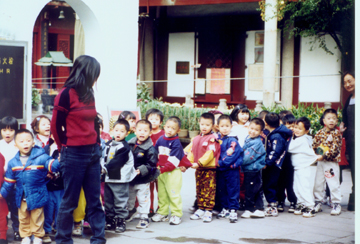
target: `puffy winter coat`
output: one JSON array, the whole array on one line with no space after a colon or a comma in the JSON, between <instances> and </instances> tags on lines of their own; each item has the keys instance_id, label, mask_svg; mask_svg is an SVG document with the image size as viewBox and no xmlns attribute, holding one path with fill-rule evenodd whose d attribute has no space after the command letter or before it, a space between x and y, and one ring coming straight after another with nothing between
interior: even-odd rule
<instances>
[{"instance_id":1,"label":"puffy winter coat","mask_svg":"<svg viewBox=\"0 0 360 244\"><path fill-rule=\"evenodd\" d=\"M243 161L243 150L239 144L237 139L236 137L228 136L224 136L219 140L221 144L221 151L218 163L220 165L219 166L218 170L223 171L228 170L237 169L242 165ZM232 154L228 156L229 148L231 152L232 150Z\"/></svg>"},{"instance_id":2,"label":"puffy winter coat","mask_svg":"<svg viewBox=\"0 0 360 244\"><path fill-rule=\"evenodd\" d=\"M244 146L243 148L244 152L243 163L241 167L242 171L245 172L256 172L262 169L265 165L265 158L266 154L264 146L260 137L252 138L248 136L245 140Z\"/></svg>"}]
</instances>

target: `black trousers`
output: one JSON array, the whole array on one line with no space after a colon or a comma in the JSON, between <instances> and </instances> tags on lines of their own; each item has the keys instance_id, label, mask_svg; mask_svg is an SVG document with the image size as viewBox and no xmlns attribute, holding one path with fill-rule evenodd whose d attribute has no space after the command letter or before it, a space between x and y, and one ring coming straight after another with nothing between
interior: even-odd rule
<instances>
[{"instance_id":1,"label":"black trousers","mask_svg":"<svg viewBox=\"0 0 360 244\"><path fill-rule=\"evenodd\" d=\"M296 205L297 199L293 189L294 175L294 169L291 162L290 156L288 153L285 157L279 177L278 183L277 196L278 202L285 202L286 195L289 202L294 202ZM286 193L285 195L285 191L286 189Z\"/></svg>"},{"instance_id":2,"label":"black trousers","mask_svg":"<svg viewBox=\"0 0 360 244\"><path fill-rule=\"evenodd\" d=\"M260 210L264 209L264 206L262 196L262 182L261 171L257 171L259 172L244 172L244 176L245 196L245 210L250 210L248 211L253 212L256 210Z\"/></svg>"}]
</instances>

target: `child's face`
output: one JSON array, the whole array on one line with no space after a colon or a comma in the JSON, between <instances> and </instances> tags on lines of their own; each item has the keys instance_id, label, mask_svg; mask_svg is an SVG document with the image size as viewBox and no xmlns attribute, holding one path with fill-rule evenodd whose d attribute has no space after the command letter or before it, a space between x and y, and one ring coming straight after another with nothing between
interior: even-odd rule
<instances>
[{"instance_id":1,"label":"child's face","mask_svg":"<svg viewBox=\"0 0 360 244\"><path fill-rule=\"evenodd\" d=\"M21 133L16 136L15 143L16 147L19 149L20 155L25 156L29 155L34 145L34 141L32 137L29 133Z\"/></svg>"},{"instance_id":2,"label":"child's face","mask_svg":"<svg viewBox=\"0 0 360 244\"><path fill-rule=\"evenodd\" d=\"M113 130L113 133L115 141L119 142L120 141L124 140L128 133L128 131L126 129L125 125L121 124L116 124L116 125Z\"/></svg>"},{"instance_id":3,"label":"child's face","mask_svg":"<svg viewBox=\"0 0 360 244\"><path fill-rule=\"evenodd\" d=\"M324 118L323 121L324 125L329 129L334 129L337 124L337 115L333 113L327 113Z\"/></svg>"},{"instance_id":4,"label":"child's face","mask_svg":"<svg viewBox=\"0 0 360 244\"><path fill-rule=\"evenodd\" d=\"M210 133L213 127L213 121L210 119L200 118L199 124L201 133L205 135Z\"/></svg>"},{"instance_id":5,"label":"child's face","mask_svg":"<svg viewBox=\"0 0 360 244\"><path fill-rule=\"evenodd\" d=\"M252 138L256 138L261 135L262 129L261 131L261 126L254 123L250 123L248 130L249 134L250 137Z\"/></svg>"},{"instance_id":6,"label":"child's face","mask_svg":"<svg viewBox=\"0 0 360 244\"><path fill-rule=\"evenodd\" d=\"M102 125L99 125L99 129L100 135L102 133L103 129Z\"/></svg>"},{"instance_id":7,"label":"child's face","mask_svg":"<svg viewBox=\"0 0 360 244\"><path fill-rule=\"evenodd\" d=\"M155 131L159 129L159 125L160 126L162 122L160 116L156 114L150 114L147 119L152 125L152 130Z\"/></svg>"},{"instance_id":8,"label":"child's face","mask_svg":"<svg viewBox=\"0 0 360 244\"><path fill-rule=\"evenodd\" d=\"M295 123L286 123L285 126L289 129L294 132L294 129Z\"/></svg>"},{"instance_id":9,"label":"child's face","mask_svg":"<svg viewBox=\"0 0 360 244\"><path fill-rule=\"evenodd\" d=\"M229 135L231 130L232 126L231 122L227 119L222 119L221 121L220 119L219 127L219 131L223 137L224 136Z\"/></svg>"},{"instance_id":10,"label":"child's face","mask_svg":"<svg viewBox=\"0 0 360 244\"><path fill-rule=\"evenodd\" d=\"M129 122L130 128L130 130L134 132L135 132L136 126L136 119L125 119Z\"/></svg>"},{"instance_id":11,"label":"child's face","mask_svg":"<svg viewBox=\"0 0 360 244\"><path fill-rule=\"evenodd\" d=\"M218 124L217 122L219 117L222 115L220 114L216 114L214 115L215 119L215 123L213 127L213 130L215 133L219 131Z\"/></svg>"},{"instance_id":12,"label":"child's face","mask_svg":"<svg viewBox=\"0 0 360 244\"><path fill-rule=\"evenodd\" d=\"M178 123L174 122L175 121L168 120L165 125L164 128L165 133L166 137L174 137L180 130Z\"/></svg>"},{"instance_id":13,"label":"child's face","mask_svg":"<svg viewBox=\"0 0 360 244\"><path fill-rule=\"evenodd\" d=\"M138 140L138 142L142 143L143 142L147 140L151 134L150 126L147 124L141 124L143 123L139 124L136 127L135 133Z\"/></svg>"},{"instance_id":14,"label":"child's face","mask_svg":"<svg viewBox=\"0 0 360 244\"><path fill-rule=\"evenodd\" d=\"M1 135L3 139L4 139L6 143L10 143L14 138L15 132L15 130L10 128L10 127L2 129L1 130Z\"/></svg>"},{"instance_id":15,"label":"child's face","mask_svg":"<svg viewBox=\"0 0 360 244\"><path fill-rule=\"evenodd\" d=\"M308 130L306 130L303 123L302 122L298 122L300 123L294 125L294 134L297 138L298 137L302 136L308 133Z\"/></svg>"},{"instance_id":16,"label":"child's face","mask_svg":"<svg viewBox=\"0 0 360 244\"><path fill-rule=\"evenodd\" d=\"M240 111L238 114L238 122L241 124L245 124L249 119L249 114L248 112L244 112Z\"/></svg>"},{"instance_id":17,"label":"child's face","mask_svg":"<svg viewBox=\"0 0 360 244\"><path fill-rule=\"evenodd\" d=\"M50 136L50 122L49 120L45 118L41 118L39 122L39 129L38 133L43 136Z\"/></svg>"}]
</instances>

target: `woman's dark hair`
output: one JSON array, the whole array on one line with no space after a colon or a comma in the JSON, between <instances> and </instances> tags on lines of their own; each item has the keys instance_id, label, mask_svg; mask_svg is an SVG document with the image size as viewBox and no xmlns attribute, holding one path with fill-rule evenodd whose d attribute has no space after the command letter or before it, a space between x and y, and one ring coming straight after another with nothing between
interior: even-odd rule
<instances>
[{"instance_id":1,"label":"woman's dark hair","mask_svg":"<svg viewBox=\"0 0 360 244\"><path fill-rule=\"evenodd\" d=\"M122 112L121 112L118 118L118 120L123 119L128 120L132 119L136 120L136 118L135 114L130 111L124 111Z\"/></svg>"},{"instance_id":2,"label":"woman's dark hair","mask_svg":"<svg viewBox=\"0 0 360 244\"><path fill-rule=\"evenodd\" d=\"M295 124L299 124L300 122L303 123L305 130L309 130L311 126L311 124L310 120L306 117L302 117L298 118L295 122Z\"/></svg>"},{"instance_id":3,"label":"woman's dark hair","mask_svg":"<svg viewBox=\"0 0 360 244\"><path fill-rule=\"evenodd\" d=\"M239 105L235 106L230 115L231 119L234 121L238 122L238 114L241 112L245 113L249 113L249 120L251 119L250 114L250 112L247 106L243 104L237 104Z\"/></svg>"},{"instance_id":4,"label":"woman's dark hair","mask_svg":"<svg viewBox=\"0 0 360 244\"><path fill-rule=\"evenodd\" d=\"M15 133L18 129L18 122L16 118L11 116L5 116L5 117L1 119L0 124L0 130L8 128L15 130Z\"/></svg>"},{"instance_id":5,"label":"woman's dark hair","mask_svg":"<svg viewBox=\"0 0 360 244\"><path fill-rule=\"evenodd\" d=\"M64 85L66 87L75 89L79 97L79 101L87 104L94 100L94 93L92 88L95 82L98 78L100 74L100 63L94 58L90 56L84 55L80 55L75 61L73 67L69 76Z\"/></svg>"},{"instance_id":6,"label":"woman's dark hair","mask_svg":"<svg viewBox=\"0 0 360 244\"><path fill-rule=\"evenodd\" d=\"M35 136L37 134L39 133L39 128L40 120L43 118L47 119L50 123L51 122L49 118L47 116L43 115L38 115L40 116L35 117L31 124L31 127Z\"/></svg>"},{"instance_id":7,"label":"woman's dark hair","mask_svg":"<svg viewBox=\"0 0 360 244\"><path fill-rule=\"evenodd\" d=\"M351 70L343 72L341 82L342 85L344 85L344 79L346 75L351 75L355 80L355 72L353 71L349 71Z\"/></svg>"}]
</instances>

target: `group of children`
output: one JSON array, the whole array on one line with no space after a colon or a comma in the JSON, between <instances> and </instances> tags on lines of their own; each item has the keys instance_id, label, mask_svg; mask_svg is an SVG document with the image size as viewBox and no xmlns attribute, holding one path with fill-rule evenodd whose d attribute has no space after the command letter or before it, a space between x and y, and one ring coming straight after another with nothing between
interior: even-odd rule
<instances>
[{"instance_id":1,"label":"group of children","mask_svg":"<svg viewBox=\"0 0 360 244\"><path fill-rule=\"evenodd\" d=\"M312 217L321 210L325 183L329 186L333 206L331 215L341 214L341 200L338 162L341 145L341 135L337 128L337 112L333 109L326 109L320 122L325 126L313 138L308 135L311 124L306 117L296 118L288 111L283 111L279 114L262 111L257 118L250 119L250 111L245 105L239 104L229 116L215 110L202 114L199 120L200 134L192 139L191 143L184 149L177 135L181 127L181 120L175 116L169 117L161 129L164 117L159 109L149 109L144 119L136 121L136 117L132 112L126 111L122 112L112 126L111 135L101 131L101 141L103 152L101 163L104 186L104 206L106 218L106 229L120 233L126 231L126 223L135 218L141 219L135 228L148 228L150 219L154 222L168 221L172 225L179 225L183 214L181 197L182 175L189 167L195 169L196 189L196 199L191 220L201 219L205 222L211 222L214 213L219 218L228 218L231 224L238 221L237 210L244 210L241 218L259 218L267 216L278 216L278 212L283 212L286 195L290 203L289 212L306 217ZM56 216L63 193L62 181L59 172L58 152L50 134L50 120L45 116L38 116L31 124L34 135L26 129L19 130L16 118L6 117L1 120L0 163L1 190L0 194L0 243L6 243L6 238L8 205L12 215L15 238L22 239L22 243L30 243L30 237L34 234L34 243L51 243L49 235L56 222ZM311 168L317 164L315 184L311 183ZM158 199L158 208L153 204L156 188ZM17 217L20 223L19 234L16 225ZM99 115L100 128L103 128L102 119ZM263 194L268 204L264 207Z\"/></svg>"}]
</instances>

